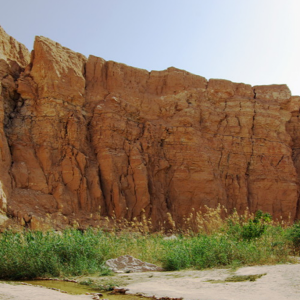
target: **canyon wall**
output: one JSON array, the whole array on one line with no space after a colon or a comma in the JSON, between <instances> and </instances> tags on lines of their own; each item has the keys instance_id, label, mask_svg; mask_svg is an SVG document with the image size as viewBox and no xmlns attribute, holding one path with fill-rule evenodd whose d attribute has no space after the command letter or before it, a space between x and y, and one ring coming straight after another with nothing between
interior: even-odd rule
<instances>
[{"instance_id":1,"label":"canyon wall","mask_svg":"<svg viewBox=\"0 0 300 300\"><path fill-rule=\"evenodd\" d=\"M36 37L31 57L26 48L9 36L0 28L0 93L0 227L5 228L19 225L34 229L53 228L59 229L69 226L100 226L104 217L109 216L131 220L145 216L150 219L155 227L164 222L168 213L179 224L185 216L204 207L216 207L220 204L225 206L229 211L235 209L242 213L247 207L253 212L260 209L276 217L299 219L300 139L300 126L299 117L300 97L292 96L287 85L254 86L217 79L210 80L172 67L162 71L148 71L92 56L86 57L44 37Z\"/></svg>"}]
</instances>

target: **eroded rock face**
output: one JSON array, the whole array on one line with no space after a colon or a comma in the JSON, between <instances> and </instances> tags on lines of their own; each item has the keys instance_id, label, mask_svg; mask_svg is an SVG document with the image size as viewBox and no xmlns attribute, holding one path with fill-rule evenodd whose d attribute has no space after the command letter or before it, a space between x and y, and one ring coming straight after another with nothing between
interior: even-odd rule
<instances>
[{"instance_id":1,"label":"eroded rock face","mask_svg":"<svg viewBox=\"0 0 300 300\"><path fill-rule=\"evenodd\" d=\"M6 135L4 131L4 127L9 125L10 119L19 97L16 88L17 88L16 81L26 65L28 65L30 61L30 55L26 47L5 33L5 32L0 25L0 103L0 225L6 220L7 202L10 197L12 189L11 184L11 178L9 173L11 164L11 157Z\"/></svg>"},{"instance_id":2,"label":"eroded rock face","mask_svg":"<svg viewBox=\"0 0 300 300\"><path fill-rule=\"evenodd\" d=\"M198 210L205 205L216 208L218 204L243 212L248 206L252 212L260 209L270 213L274 216L294 219L300 215L297 210L300 173L300 162L298 148L300 98L291 96L287 85L254 86L217 79L209 80L175 68L149 72L92 56L87 58L43 37L36 37L30 62L23 59L30 56L17 42L10 42L15 47L0 49L19 49L18 53L8 54L2 50L0 64L1 83L0 130L0 159L2 189L8 196L0 202L2 209L22 225L37 228L50 226L60 228L71 225L81 226L101 224L101 217L114 216L131 220L143 216L151 218L154 228L165 221L168 212L177 223L194 210ZM8 60L14 58L19 67L18 72L13 75ZM12 40L1 30L5 46Z\"/></svg>"}]
</instances>

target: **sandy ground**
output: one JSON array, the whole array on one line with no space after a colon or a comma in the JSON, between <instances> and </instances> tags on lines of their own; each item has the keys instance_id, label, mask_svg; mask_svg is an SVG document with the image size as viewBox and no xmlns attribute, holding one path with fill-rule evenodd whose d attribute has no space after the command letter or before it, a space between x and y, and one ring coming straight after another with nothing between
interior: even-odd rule
<instances>
[{"instance_id":1,"label":"sandy ground","mask_svg":"<svg viewBox=\"0 0 300 300\"><path fill-rule=\"evenodd\" d=\"M75 296L62 293L48 289L40 287L29 286L21 285L14 285L10 284L0 283L0 300L41 300L39 299L48 300L91 300L93 297L85 295L81 295Z\"/></svg>"},{"instance_id":2,"label":"sandy ground","mask_svg":"<svg viewBox=\"0 0 300 300\"><path fill-rule=\"evenodd\" d=\"M159 297L182 297L186 300L271 300L283 300L287 299L300 300L300 264L294 265L261 266L241 268L235 272L228 270L221 269L202 271L191 271L164 273L163 277L158 273L153 273L153 277L149 278L145 281L140 280L132 283L127 286L131 293L142 293L149 296L155 295ZM230 282L216 283L210 282L207 280L223 280L228 277L234 275L246 275L265 274L265 275L253 282L249 281L241 282Z\"/></svg>"},{"instance_id":3,"label":"sandy ground","mask_svg":"<svg viewBox=\"0 0 300 300\"><path fill-rule=\"evenodd\" d=\"M300 264L289 264L286 265L244 267L234 271L227 269L218 269L199 271L159 272L119 274L116 276L124 282L124 286L129 289L129 294L141 293L148 296L182 298L186 300L282 300L288 299L293 300L300 300ZM0 283L0 300L12 300L16 299L29 300L49 299L64 300L86 300L91 299L91 296L74 296L61 293L43 288L28 286L16 285L12 285ZM221 281L230 276L237 275L248 275L265 274L265 275L253 282L249 281L241 282L214 282L208 280ZM130 295L127 299L130 300Z\"/></svg>"}]
</instances>

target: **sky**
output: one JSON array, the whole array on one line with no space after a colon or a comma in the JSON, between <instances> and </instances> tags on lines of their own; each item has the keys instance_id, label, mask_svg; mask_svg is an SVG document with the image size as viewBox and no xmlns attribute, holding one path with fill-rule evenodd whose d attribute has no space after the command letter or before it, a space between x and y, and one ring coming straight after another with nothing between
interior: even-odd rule
<instances>
[{"instance_id":1,"label":"sky","mask_svg":"<svg viewBox=\"0 0 300 300\"><path fill-rule=\"evenodd\" d=\"M163 70L172 66L208 78L218 78L255 85L278 84L287 84L293 95L300 95L300 0L102 0L0 0L0 24L7 33L32 50L35 36L45 36L69 48L86 56L92 55L119 62L135 67L149 70Z\"/></svg>"}]
</instances>

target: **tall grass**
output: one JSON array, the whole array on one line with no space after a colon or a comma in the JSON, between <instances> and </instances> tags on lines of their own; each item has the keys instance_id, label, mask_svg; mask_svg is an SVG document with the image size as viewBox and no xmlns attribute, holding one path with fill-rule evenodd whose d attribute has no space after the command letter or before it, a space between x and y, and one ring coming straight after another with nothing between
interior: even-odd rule
<instances>
[{"instance_id":1,"label":"tall grass","mask_svg":"<svg viewBox=\"0 0 300 300\"><path fill-rule=\"evenodd\" d=\"M101 235L88 230L84 235L80 231L72 230L66 230L62 234L50 233L32 232L16 233L6 232L1 235L0 244L0 278L9 278L13 279L32 278L49 275L54 276L59 276L63 274L70 275L79 275L83 273L91 273L102 270L103 266L105 253L108 250L103 243L100 248L101 239Z\"/></svg>"},{"instance_id":2,"label":"tall grass","mask_svg":"<svg viewBox=\"0 0 300 300\"><path fill-rule=\"evenodd\" d=\"M290 255L298 254L300 242L300 224L288 226L282 222L273 222L270 215L260 212L255 215L246 212L241 216L235 213L225 218L221 215L225 212L220 207L215 210L208 210L204 213L196 213L189 220L185 220L186 227L182 226L175 239L166 239L163 233L149 233L141 223L130 227L123 224L123 230L119 231L120 227L115 231L109 232L96 231L91 229L84 232L74 229L70 229L63 232L37 232L25 231L21 233L4 232L0 236L0 279L21 279L25 278L71 276L94 274L99 275L107 273L104 263L108 259L128 254L145 261L159 265L168 270L179 270L189 268L199 269L215 267L283 263L291 260Z\"/></svg>"},{"instance_id":3,"label":"tall grass","mask_svg":"<svg viewBox=\"0 0 300 300\"><path fill-rule=\"evenodd\" d=\"M49 232L46 233L26 231L22 233L18 233L6 232L0 235L0 279L15 279L43 277L52 276L56 277L61 276L72 276L97 273L97 274L108 273L104 263L107 259L117 257L121 255L130 254L141 259L159 263L158 247L159 240L153 236L149 238L145 236L128 233L117 235L113 233L105 233L98 231L88 230L83 232L73 229L61 233Z\"/></svg>"},{"instance_id":4,"label":"tall grass","mask_svg":"<svg viewBox=\"0 0 300 300\"><path fill-rule=\"evenodd\" d=\"M262 235L258 238L249 239L244 239L228 233L208 235L202 235L194 236L173 241L165 241L165 254L162 260L164 268L168 270L177 270L189 268L201 269L214 267L231 266L270 264L287 262L291 260L290 256L292 252L293 246L279 228L269 228L267 232Z\"/></svg>"}]
</instances>

